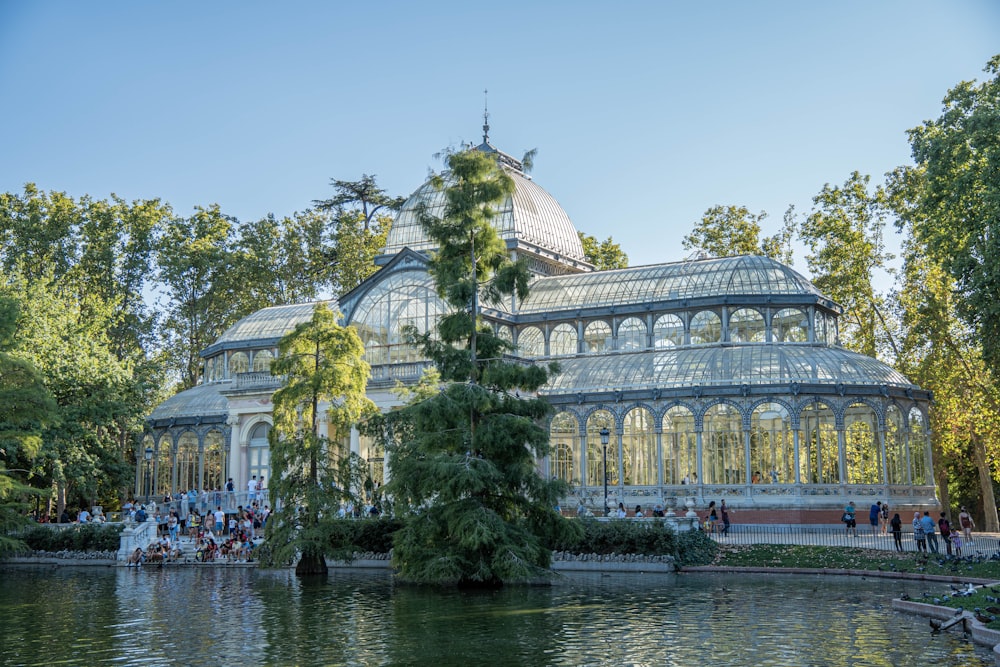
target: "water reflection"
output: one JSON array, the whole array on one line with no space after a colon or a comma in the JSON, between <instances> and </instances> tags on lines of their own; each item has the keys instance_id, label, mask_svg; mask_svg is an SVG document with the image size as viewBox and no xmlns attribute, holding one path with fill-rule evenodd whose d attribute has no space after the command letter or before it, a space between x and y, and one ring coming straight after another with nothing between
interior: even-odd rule
<instances>
[{"instance_id":1,"label":"water reflection","mask_svg":"<svg viewBox=\"0 0 1000 667\"><path fill-rule=\"evenodd\" d=\"M989 650L977 649L953 632L931 637L926 620L892 612L888 601L904 591L915 596L947 586L889 580L809 576L651 575L572 575L552 586L483 592L435 591L396 585L386 573L336 572L325 580L301 582L288 572L212 569L18 569L0 571L0 665L365 665L715 665L993 665Z\"/></svg>"}]
</instances>

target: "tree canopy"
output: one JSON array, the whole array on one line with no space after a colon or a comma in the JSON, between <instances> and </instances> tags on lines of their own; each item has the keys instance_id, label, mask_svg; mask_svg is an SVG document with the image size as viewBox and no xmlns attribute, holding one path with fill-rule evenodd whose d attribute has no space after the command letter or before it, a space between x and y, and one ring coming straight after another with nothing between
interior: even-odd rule
<instances>
[{"instance_id":1,"label":"tree canopy","mask_svg":"<svg viewBox=\"0 0 1000 667\"><path fill-rule=\"evenodd\" d=\"M511 179L488 154L472 150L447 155L448 173L434 182L445 191L446 205L441 219L423 215L423 225L438 247L430 263L438 292L451 308L433 333L421 337L424 351L440 370L443 386L433 392L418 392L413 403L387 415L382 427L390 439L386 450L392 462L392 477L386 489L405 525L394 537L393 559L401 577L414 582L493 586L545 576L551 556L546 539L572 528L554 509L566 488L564 482L540 478L534 461L548 453L548 436L540 422L550 413L548 404L528 395L546 381L547 370L503 359L510 346L480 321L478 304L515 293L527 295L527 268L520 262L512 262L491 221L498 203L514 189Z\"/></svg>"}]
</instances>

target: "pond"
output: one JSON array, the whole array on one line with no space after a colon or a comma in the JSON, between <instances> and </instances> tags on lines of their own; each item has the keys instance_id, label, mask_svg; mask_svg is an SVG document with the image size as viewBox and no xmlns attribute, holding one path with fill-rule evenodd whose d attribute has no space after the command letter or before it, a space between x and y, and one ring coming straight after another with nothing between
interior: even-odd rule
<instances>
[{"instance_id":1,"label":"pond","mask_svg":"<svg viewBox=\"0 0 1000 667\"><path fill-rule=\"evenodd\" d=\"M288 571L210 568L15 568L0 571L0 665L312 665L713 665L908 665L994 665L991 653L950 632L932 636L926 619L892 611L890 600L905 591L912 596L947 591L947 585L882 579L790 575L628 574L576 574L560 577L554 585L481 592L432 590L396 585L388 573L338 570L321 580L299 581Z\"/></svg>"}]
</instances>

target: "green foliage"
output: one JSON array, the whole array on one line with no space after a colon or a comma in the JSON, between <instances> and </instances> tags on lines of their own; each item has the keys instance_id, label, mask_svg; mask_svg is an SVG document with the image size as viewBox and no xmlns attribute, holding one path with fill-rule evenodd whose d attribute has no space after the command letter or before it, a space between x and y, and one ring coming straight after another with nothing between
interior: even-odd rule
<instances>
[{"instance_id":1,"label":"green foliage","mask_svg":"<svg viewBox=\"0 0 1000 667\"><path fill-rule=\"evenodd\" d=\"M81 552L98 551L118 551L120 544L120 534L124 525L108 525L86 524L63 528L57 528L35 525L18 532L16 536L29 549L35 551L77 551Z\"/></svg>"},{"instance_id":2,"label":"green foliage","mask_svg":"<svg viewBox=\"0 0 1000 667\"><path fill-rule=\"evenodd\" d=\"M513 182L490 155L472 150L447 155L448 174L435 180L444 189L446 204L441 220L422 214L422 224L438 246L429 266L439 294L452 309L437 325L436 334L420 338L425 354L435 362L444 386L440 389L426 382L408 406L385 416L378 424L388 441L387 453L392 463L392 478L385 488L405 526L394 537L394 562L402 578L413 582L488 585L530 580L547 573L552 553L545 544L576 529L553 509L566 490L565 482L540 479L534 461L548 453L548 434L540 424L551 408L542 400L519 396L543 384L548 376L543 368L513 364L502 359L509 346L479 320L478 299L489 302L527 293L528 271L523 263L510 261L505 245L491 223L497 205L513 192Z\"/></svg>"},{"instance_id":3,"label":"green foliage","mask_svg":"<svg viewBox=\"0 0 1000 667\"><path fill-rule=\"evenodd\" d=\"M594 265L597 270L605 270L628 268L628 256L614 240L611 236L600 242L596 237L578 232L583 248L586 261Z\"/></svg>"},{"instance_id":4,"label":"green foliage","mask_svg":"<svg viewBox=\"0 0 1000 667\"><path fill-rule=\"evenodd\" d=\"M402 521L392 518L377 518L343 519L326 523L328 546L327 553L331 558L350 561L355 553L366 553L385 554L391 551L395 533L403 527Z\"/></svg>"},{"instance_id":5,"label":"green foliage","mask_svg":"<svg viewBox=\"0 0 1000 667\"><path fill-rule=\"evenodd\" d=\"M1000 54L990 59L984 71L991 77L977 86L975 82L961 82L946 94L941 116L909 131L913 156L923 175L925 184L920 197L912 201L920 211L923 223L913 230L922 247L945 267L953 278L960 297L956 305L960 313L981 341L984 359L995 379L1000 379L1000 301L997 297L1000 276L1000 167Z\"/></svg>"},{"instance_id":6,"label":"green foliage","mask_svg":"<svg viewBox=\"0 0 1000 667\"><path fill-rule=\"evenodd\" d=\"M618 554L673 555L680 566L711 563L717 549L716 543L701 531L689 531L675 532L664 520L643 521L622 520L600 521L592 518L578 520L582 529L580 533L555 541L552 545L552 549L579 554Z\"/></svg>"},{"instance_id":7,"label":"green foliage","mask_svg":"<svg viewBox=\"0 0 1000 667\"><path fill-rule=\"evenodd\" d=\"M370 368L363 359L364 349L355 329L338 325L336 315L324 304L317 304L309 321L301 323L279 341L279 355L270 368L273 375L285 377L283 386L272 396L274 425L270 433L272 475L271 492L278 508L266 524L270 552L264 560L264 564L282 564L299 555L298 571L302 573L325 571L324 557L329 554L330 522L335 522L340 503L361 490L337 485L353 476L343 468L350 465L350 457L339 455L340 449L352 426L378 410L365 394Z\"/></svg>"},{"instance_id":8,"label":"green foliage","mask_svg":"<svg viewBox=\"0 0 1000 667\"><path fill-rule=\"evenodd\" d=\"M841 344L850 349L872 357L886 356L884 352L889 348L892 359L900 356L889 321L887 299L874 288L874 275L879 271L891 272L888 265L894 256L885 249L883 234L889 212L885 190L880 187L868 192L870 177L854 171L842 187L825 185L821 193L814 198L815 208L800 228L800 237L810 249L807 261L817 287L846 309L839 326Z\"/></svg>"}]
</instances>

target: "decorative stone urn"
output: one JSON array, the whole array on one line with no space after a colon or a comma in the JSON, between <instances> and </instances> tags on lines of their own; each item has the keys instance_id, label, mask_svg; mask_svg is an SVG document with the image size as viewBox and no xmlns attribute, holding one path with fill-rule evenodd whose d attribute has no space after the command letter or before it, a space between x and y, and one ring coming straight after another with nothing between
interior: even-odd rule
<instances>
[{"instance_id":1,"label":"decorative stone urn","mask_svg":"<svg viewBox=\"0 0 1000 667\"><path fill-rule=\"evenodd\" d=\"M694 510L696 503L695 498L693 496L686 498L685 505L687 506L688 510L685 516L688 518L692 518L697 519L698 515Z\"/></svg>"},{"instance_id":2,"label":"decorative stone urn","mask_svg":"<svg viewBox=\"0 0 1000 667\"><path fill-rule=\"evenodd\" d=\"M664 499L664 505L666 509L665 517L676 517L675 509L677 504L677 497L668 497Z\"/></svg>"}]
</instances>

